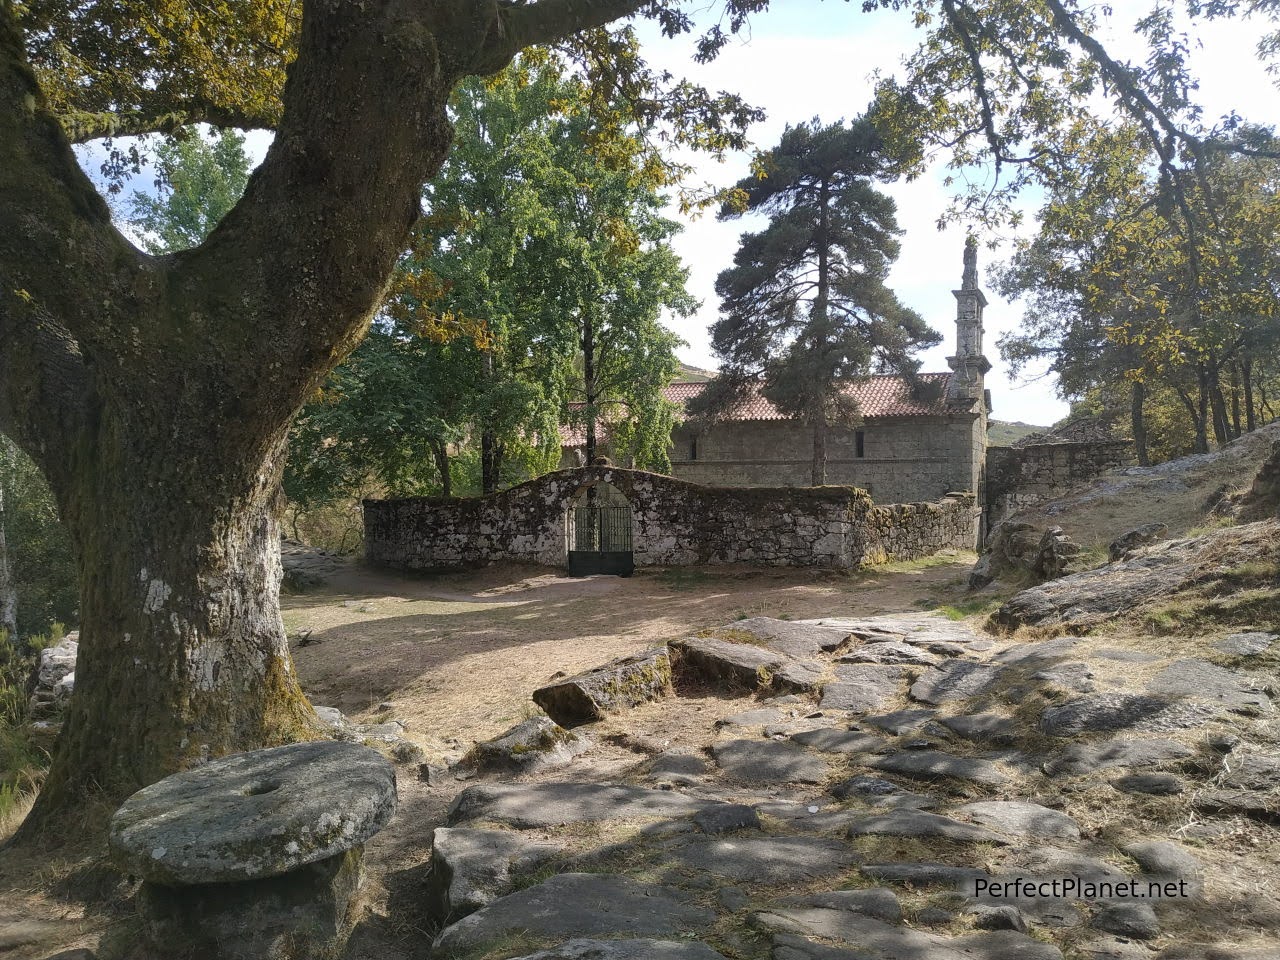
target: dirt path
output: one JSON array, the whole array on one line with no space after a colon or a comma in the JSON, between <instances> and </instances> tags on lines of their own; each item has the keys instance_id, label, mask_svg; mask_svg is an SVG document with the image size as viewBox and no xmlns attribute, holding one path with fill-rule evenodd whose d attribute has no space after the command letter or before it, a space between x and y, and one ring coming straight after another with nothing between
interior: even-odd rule
<instances>
[{"instance_id":1,"label":"dirt path","mask_svg":"<svg viewBox=\"0 0 1280 960\"><path fill-rule=\"evenodd\" d=\"M819 571L699 567L637 572L633 578L604 577L571 578L528 567L495 567L471 574L408 579L356 566L345 568L320 591L284 598L286 625L291 636L310 629L307 645L294 647L295 662L308 695L318 704L337 707L355 719L374 719L379 703L393 702L395 715L430 752L434 741L487 739L524 717L531 693L558 672L573 673L659 643L734 620L763 614L782 619L871 615L915 610L958 599L973 556L962 555L853 575Z\"/></svg>"}]
</instances>

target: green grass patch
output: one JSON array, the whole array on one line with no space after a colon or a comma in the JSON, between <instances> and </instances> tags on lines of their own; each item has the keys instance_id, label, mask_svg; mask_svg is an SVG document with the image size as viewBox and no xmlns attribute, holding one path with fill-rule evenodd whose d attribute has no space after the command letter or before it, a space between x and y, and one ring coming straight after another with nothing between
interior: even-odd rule
<instances>
[{"instance_id":1,"label":"green grass patch","mask_svg":"<svg viewBox=\"0 0 1280 960\"><path fill-rule=\"evenodd\" d=\"M1229 516L1211 516L1201 523L1187 529L1183 537L1189 539L1199 537L1220 529L1235 526L1237 522L1235 517Z\"/></svg>"},{"instance_id":2,"label":"green grass patch","mask_svg":"<svg viewBox=\"0 0 1280 960\"><path fill-rule=\"evenodd\" d=\"M983 596L939 605L934 608L949 620L958 621L977 615L990 615L1004 603L1006 596Z\"/></svg>"},{"instance_id":3,"label":"green grass patch","mask_svg":"<svg viewBox=\"0 0 1280 960\"><path fill-rule=\"evenodd\" d=\"M1221 596L1183 594L1174 600L1144 608L1133 615L1133 620L1146 632L1159 636L1191 633L1205 633L1223 627L1255 628L1262 625L1271 630L1280 629L1280 591L1273 586L1239 589Z\"/></svg>"},{"instance_id":4,"label":"green grass patch","mask_svg":"<svg viewBox=\"0 0 1280 960\"><path fill-rule=\"evenodd\" d=\"M1272 559L1260 559L1243 563L1224 571L1224 579L1241 583L1255 583L1267 581L1280 581L1280 560Z\"/></svg>"},{"instance_id":5,"label":"green grass patch","mask_svg":"<svg viewBox=\"0 0 1280 960\"><path fill-rule=\"evenodd\" d=\"M730 627L717 627L697 632L698 637L719 639L726 642L754 646L764 648L768 648L768 642L748 631Z\"/></svg>"}]
</instances>

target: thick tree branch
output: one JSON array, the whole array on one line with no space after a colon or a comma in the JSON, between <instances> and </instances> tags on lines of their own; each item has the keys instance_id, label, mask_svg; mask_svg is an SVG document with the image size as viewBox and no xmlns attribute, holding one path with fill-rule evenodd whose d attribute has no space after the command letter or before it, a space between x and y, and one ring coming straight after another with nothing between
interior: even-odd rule
<instances>
[{"instance_id":1,"label":"thick tree branch","mask_svg":"<svg viewBox=\"0 0 1280 960\"><path fill-rule=\"evenodd\" d=\"M85 434L89 378L77 344L66 329L49 318L40 316L10 290L0 291L0 430L13 439L51 479L68 480L74 469L74 448Z\"/></svg>"},{"instance_id":2,"label":"thick tree branch","mask_svg":"<svg viewBox=\"0 0 1280 960\"><path fill-rule=\"evenodd\" d=\"M384 294L386 283L418 217L422 184L436 174L453 139L445 107L453 84L464 75L492 67L527 44L546 41L631 13L643 5L637 0L551 0L510 6L462 0L427 5L418 0L383 0L377 3L310 2L304 5L297 57L290 69L276 138L241 200L202 246L174 257L172 302L187 304L192 317L236 317L237 321L199 328L199 335L216 340L226 389L248 409L277 408L286 419L358 341Z\"/></svg>"},{"instance_id":3,"label":"thick tree branch","mask_svg":"<svg viewBox=\"0 0 1280 960\"><path fill-rule=\"evenodd\" d=\"M504 1L499 3L497 23L486 44L477 72L490 72L506 65L519 51L528 47L556 42L584 30L595 28L632 15L648 5L649 0L540 0L534 3L513 3Z\"/></svg>"},{"instance_id":4,"label":"thick tree branch","mask_svg":"<svg viewBox=\"0 0 1280 960\"><path fill-rule=\"evenodd\" d=\"M1194 149L1198 148L1199 141L1177 125L1167 112L1160 108L1136 80L1131 69L1112 58L1101 43L1079 26L1074 17L1060 0L1045 0L1053 16L1054 25L1074 43L1086 52L1102 70L1103 74L1125 101L1153 119L1166 134L1187 143Z\"/></svg>"},{"instance_id":5,"label":"thick tree branch","mask_svg":"<svg viewBox=\"0 0 1280 960\"><path fill-rule=\"evenodd\" d=\"M226 110L208 104L160 113L75 112L60 115L59 119L70 142L78 144L100 139L153 134L171 134L191 124L206 123L216 127L242 129L273 129L277 118L253 115Z\"/></svg>"},{"instance_id":6,"label":"thick tree branch","mask_svg":"<svg viewBox=\"0 0 1280 960\"><path fill-rule=\"evenodd\" d=\"M10 0L0 0L0 226L0 412L4 426L44 465L49 466L52 448L73 446L86 384L81 353L90 355L103 375L127 381L125 355L144 333L138 313L132 309L152 288L139 277L144 259L112 226L107 206L80 169L58 123L48 110L26 58ZM47 448L43 455L34 445L41 440Z\"/></svg>"},{"instance_id":7,"label":"thick tree branch","mask_svg":"<svg viewBox=\"0 0 1280 960\"><path fill-rule=\"evenodd\" d=\"M981 125L986 137L994 159L996 177L998 178L1004 157L1001 142L996 127L991 99L988 90L985 70L977 47L968 25L960 16L953 0L943 0L942 6L946 17L959 38L964 49L972 71L982 119Z\"/></svg>"}]
</instances>

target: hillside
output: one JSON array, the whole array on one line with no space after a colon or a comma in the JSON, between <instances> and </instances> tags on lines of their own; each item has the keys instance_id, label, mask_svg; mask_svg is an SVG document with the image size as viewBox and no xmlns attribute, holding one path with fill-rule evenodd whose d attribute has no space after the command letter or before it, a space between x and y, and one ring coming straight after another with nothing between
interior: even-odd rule
<instances>
[{"instance_id":1,"label":"hillside","mask_svg":"<svg viewBox=\"0 0 1280 960\"><path fill-rule=\"evenodd\" d=\"M705 382L714 378L715 372L695 367L682 362L678 364L676 373L673 379L674 382Z\"/></svg>"},{"instance_id":2,"label":"hillside","mask_svg":"<svg viewBox=\"0 0 1280 960\"><path fill-rule=\"evenodd\" d=\"M1049 429L1045 426L1034 425L1021 422L1011 422L992 419L988 421L988 439L990 444L994 446L1009 446L1026 436Z\"/></svg>"},{"instance_id":3,"label":"hillside","mask_svg":"<svg viewBox=\"0 0 1280 960\"><path fill-rule=\"evenodd\" d=\"M1019 512L1016 517L1042 528L1054 525L1062 526L1073 539L1086 548L1106 545L1119 534L1150 521L1166 523L1174 537L1205 523L1216 504L1225 496L1247 488L1280 437L1280 420L1244 435L1216 452L1180 458L1150 467L1131 467L1111 472L1072 494Z\"/></svg>"}]
</instances>

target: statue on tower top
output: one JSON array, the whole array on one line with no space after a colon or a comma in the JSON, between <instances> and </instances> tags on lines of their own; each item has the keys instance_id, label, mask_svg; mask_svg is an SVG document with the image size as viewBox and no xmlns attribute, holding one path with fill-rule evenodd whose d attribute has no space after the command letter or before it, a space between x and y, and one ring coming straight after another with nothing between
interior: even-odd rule
<instances>
[{"instance_id":1,"label":"statue on tower top","mask_svg":"<svg viewBox=\"0 0 1280 960\"><path fill-rule=\"evenodd\" d=\"M971 234L966 238L963 259L964 265L961 290L978 290L977 263L977 239Z\"/></svg>"}]
</instances>

